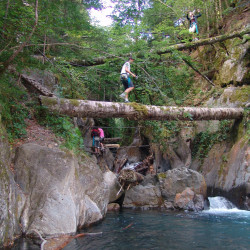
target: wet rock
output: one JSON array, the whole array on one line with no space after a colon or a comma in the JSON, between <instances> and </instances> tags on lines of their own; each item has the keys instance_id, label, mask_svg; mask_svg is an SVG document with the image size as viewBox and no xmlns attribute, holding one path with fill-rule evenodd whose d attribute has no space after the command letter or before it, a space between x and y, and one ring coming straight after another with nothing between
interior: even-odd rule
<instances>
[{"instance_id":1,"label":"wet rock","mask_svg":"<svg viewBox=\"0 0 250 250\"><path fill-rule=\"evenodd\" d=\"M175 209L173 203L174 202L169 202L165 200L164 201L164 202L162 206L164 208L168 210L174 210Z\"/></svg>"},{"instance_id":2,"label":"wet rock","mask_svg":"<svg viewBox=\"0 0 250 250\"><path fill-rule=\"evenodd\" d=\"M120 209L120 205L116 203L111 203L109 204L108 205L108 211L119 211Z\"/></svg>"},{"instance_id":3,"label":"wet rock","mask_svg":"<svg viewBox=\"0 0 250 250\"><path fill-rule=\"evenodd\" d=\"M194 206L194 205L193 201L195 194L190 188L186 188L182 193L177 193L175 197L174 204L175 207L186 210L193 210Z\"/></svg>"},{"instance_id":4,"label":"wet rock","mask_svg":"<svg viewBox=\"0 0 250 250\"><path fill-rule=\"evenodd\" d=\"M204 209L204 199L202 195L197 195L193 192L191 188L187 188L181 193L176 194L174 202L174 206L179 209L193 211L200 211Z\"/></svg>"},{"instance_id":5,"label":"wet rock","mask_svg":"<svg viewBox=\"0 0 250 250\"><path fill-rule=\"evenodd\" d=\"M200 211L205 209L206 207L206 203L204 198L203 195L200 195L196 194L194 198L194 204L195 210L193 211Z\"/></svg>"}]
</instances>

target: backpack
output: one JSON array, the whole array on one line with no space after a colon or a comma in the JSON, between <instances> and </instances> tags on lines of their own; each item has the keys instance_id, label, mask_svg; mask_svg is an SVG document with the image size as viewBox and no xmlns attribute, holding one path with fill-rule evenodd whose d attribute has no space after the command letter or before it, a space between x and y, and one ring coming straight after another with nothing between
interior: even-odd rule
<instances>
[{"instance_id":1,"label":"backpack","mask_svg":"<svg viewBox=\"0 0 250 250\"><path fill-rule=\"evenodd\" d=\"M93 128L95 129L92 129L91 133L91 137L98 136L100 135L100 133L98 129L97 128Z\"/></svg>"}]
</instances>

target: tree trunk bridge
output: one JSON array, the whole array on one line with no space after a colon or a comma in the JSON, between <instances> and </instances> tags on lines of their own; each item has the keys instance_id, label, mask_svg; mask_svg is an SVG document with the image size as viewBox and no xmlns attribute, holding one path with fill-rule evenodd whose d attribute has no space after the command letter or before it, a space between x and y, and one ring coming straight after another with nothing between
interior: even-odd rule
<instances>
[{"instance_id":1,"label":"tree trunk bridge","mask_svg":"<svg viewBox=\"0 0 250 250\"><path fill-rule=\"evenodd\" d=\"M126 118L132 120L188 120L186 121L195 120L216 120L235 119L239 119L243 117L244 108L214 108L192 107L176 107L160 106L144 105L136 103L129 103L107 102L83 100L69 99L58 98L54 97L40 96L40 98L42 105L47 107L50 111L55 112L73 117L103 118Z\"/></svg>"}]
</instances>

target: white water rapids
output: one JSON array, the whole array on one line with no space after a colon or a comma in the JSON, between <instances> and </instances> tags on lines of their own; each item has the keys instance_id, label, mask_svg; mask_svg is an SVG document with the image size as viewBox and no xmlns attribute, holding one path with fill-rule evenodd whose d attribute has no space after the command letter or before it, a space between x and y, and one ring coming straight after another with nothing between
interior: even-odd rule
<instances>
[{"instance_id":1,"label":"white water rapids","mask_svg":"<svg viewBox=\"0 0 250 250\"><path fill-rule=\"evenodd\" d=\"M242 210L238 209L235 205L225 198L220 196L216 196L218 197L208 197L208 198L210 205L209 209L208 210L204 210L203 213L207 213L220 215L225 214L223 215L230 214L234 214L241 217L241 216L245 217L245 216L249 217L250 215L250 211Z\"/></svg>"}]
</instances>

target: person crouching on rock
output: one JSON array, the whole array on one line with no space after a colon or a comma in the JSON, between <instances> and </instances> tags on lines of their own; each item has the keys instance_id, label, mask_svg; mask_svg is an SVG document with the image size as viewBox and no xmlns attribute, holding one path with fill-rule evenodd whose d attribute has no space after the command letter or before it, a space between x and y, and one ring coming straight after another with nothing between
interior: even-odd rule
<instances>
[{"instance_id":1,"label":"person crouching on rock","mask_svg":"<svg viewBox=\"0 0 250 250\"><path fill-rule=\"evenodd\" d=\"M96 154L100 154L100 132L98 128L97 127L93 127L91 131L91 136L93 139L92 144L93 149L94 147L94 151Z\"/></svg>"},{"instance_id":2,"label":"person crouching on rock","mask_svg":"<svg viewBox=\"0 0 250 250\"><path fill-rule=\"evenodd\" d=\"M98 128L98 129L100 133L100 141L101 151L104 151L104 147L103 143L105 135L104 136L104 132L102 128Z\"/></svg>"}]
</instances>

